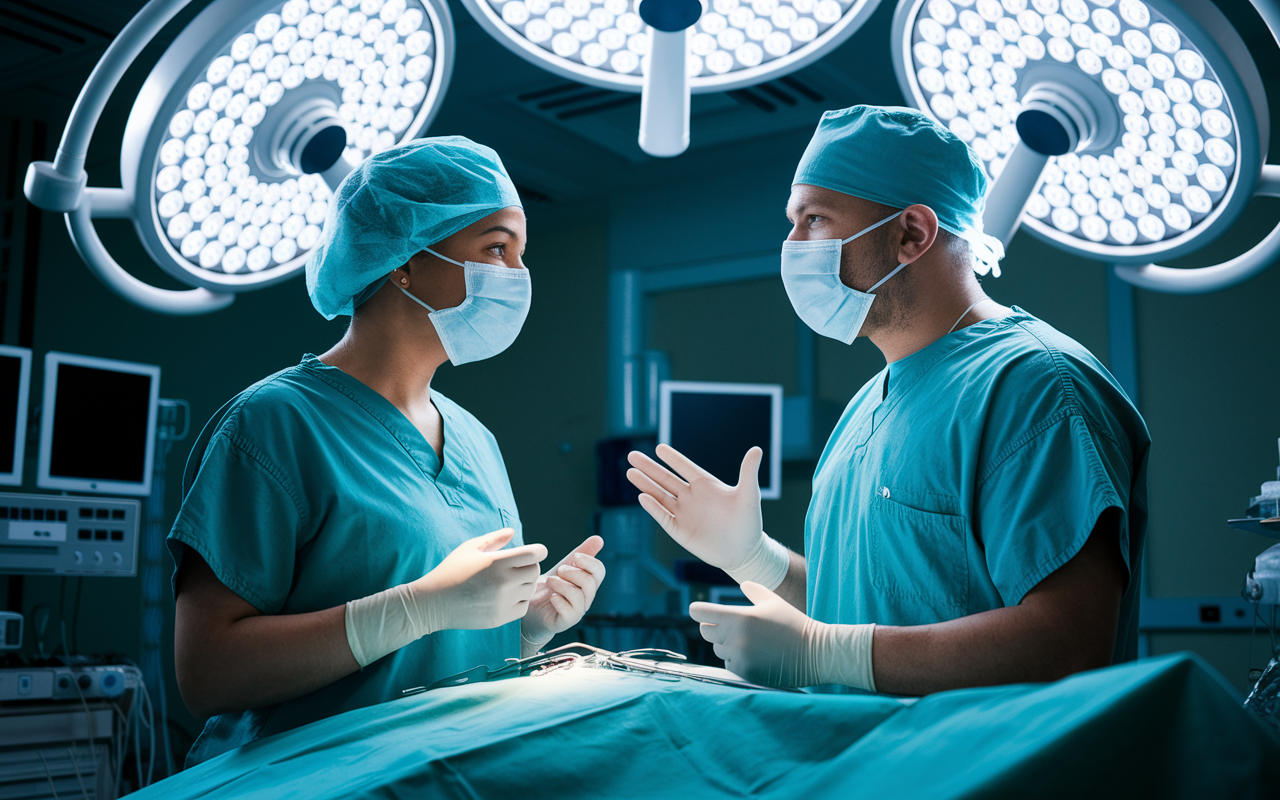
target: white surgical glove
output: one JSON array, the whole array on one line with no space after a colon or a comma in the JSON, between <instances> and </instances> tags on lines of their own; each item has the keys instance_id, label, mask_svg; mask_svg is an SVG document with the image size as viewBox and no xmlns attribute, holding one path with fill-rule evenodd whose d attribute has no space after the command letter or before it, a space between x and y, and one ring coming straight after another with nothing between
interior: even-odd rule
<instances>
[{"instance_id":1,"label":"white surgical glove","mask_svg":"<svg viewBox=\"0 0 1280 800\"><path fill-rule=\"evenodd\" d=\"M514 530L507 528L463 542L435 568L419 579L346 604L345 615L347 639L353 655L362 668L384 656L430 633L450 629L485 629L497 627L523 617L534 592L539 564L548 554L544 545L533 544L507 550L500 549L514 536Z\"/></svg>"},{"instance_id":2,"label":"white surgical glove","mask_svg":"<svg viewBox=\"0 0 1280 800\"><path fill-rule=\"evenodd\" d=\"M836 625L817 622L765 587L748 581L741 586L753 606L729 606L698 602L690 604L690 616L699 623L703 638L714 645L714 653L725 661L726 668L748 681L762 685L789 688L829 684L837 684L876 691L872 667L872 644L875 625Z\"/></svg>"},{"instance_id":3,"label":"white surgical glove","mask_svg":"<svg viewBox=\"0 0 1280 800\"><path fill-rule=\"evenodd\" d=\"M521 626L522 642L522 657L531 656L547 644L555 634L565 631L579 622L590 607L605 576L605 565L595 556L604 545L602 537L592 535L554 567L540 576Z\"/></svg>"},{"instance_id":4,"label":"white surgical glove","mask_svg":"<svg viewBox=\"0 0 1280 800\"><path fill-rule=\"evenodd\" d=\"M744 457L737 486L728 486L668 445L659 445L656 454L680 475L675 474L638 451L630 452L628 459L633 468L627 471L627 478L641 491L640 504L677 543L702 560L725 571L737 582L752 581L774 589L782 583L789 566L788 550L763 532L757 472L763 455L760 448L752 447Z\"/></svg>"}]
</instances>

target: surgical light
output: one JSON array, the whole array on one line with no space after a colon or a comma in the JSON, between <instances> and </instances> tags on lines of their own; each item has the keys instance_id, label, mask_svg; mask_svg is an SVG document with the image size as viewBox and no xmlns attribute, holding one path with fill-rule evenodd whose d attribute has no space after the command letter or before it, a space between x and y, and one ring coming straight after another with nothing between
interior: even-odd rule
<instances>
[{"instance_id":1,"label":"surgical light","mask_svg":"<svg viewBox=\"0 0 1280 800\"><path fill-rule=\"evenodd\" d=\"M83 167L88 144L108 96L139 52L191 0L151 0L114 40L77 99L54 162L36 162L28 167L26 197L42 209L65 213L73 242L93 273L129 301L161 313L198 314L227 306L235 293L268 286L296 275L321 237L333 188L361 160L416 136L434 117L448 82L454 54L452 22L445 0L214 0L182 30L152 70L136 100L126 126L121 157L122 189L89 188ZM94 217L131 218L148 253L167 272L195 289L175 291L150 286L129 274L108 254L91 222Z\"/></svg>"},{"instance_id":2,"label":"surgical light","mask_svg":"<svg viewBox=\"0 0 1280 800\"><path fill-rule=\"evenodd\" d=\"M780 77L811 63L843 42L870 16L881 0L590 0L463 0L463 4L486 30L517 55L552 72L572 80L617 91L642 93L641 148L655 156L675 156L688 147L689 94L732 90Z\"/></svg>"},{"instance_id":3,"label":"surgical light","mask_svg":"<svg viewBox=\"0 0 1280 800\"><path fill-rule=\"evenodd\" d=\"M1270 117L1261 80L1241 40L1218 10L1204 0L1170 2L1127 0L902 0L894 17L893 44L899 80L909 101L939 120L967 142L993 180L984 221L987 232L1007 242L1020 225L1060 247L1115 264L1120 276L1138 285L1174 292L1208 291L1236 283L1263 269L1280 249L1280 228L1252 251L1227 264L1195 270L1172 270L1147 263L1193 251L1228 227L1254 195L1280 193L1280 168L1265 166Z\"/></svg>"}]
</instances>

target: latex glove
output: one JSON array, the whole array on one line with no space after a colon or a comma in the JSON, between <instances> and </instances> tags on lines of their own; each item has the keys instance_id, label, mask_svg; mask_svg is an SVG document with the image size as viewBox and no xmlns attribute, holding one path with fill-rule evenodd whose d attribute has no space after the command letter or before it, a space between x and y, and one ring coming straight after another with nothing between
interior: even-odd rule
<instances>
[{"instance_id":1,"label":"latex glove","mask_svg":"<svg viewBox=\"0 0 1280 800\"><path fill-rule=\"evenodd\" d=\"M522 642L522 658L535 654L556 634L567 630L578 623L590 607L605 576L605 565L596 557L605 543L600 536L593 535L572 551L554 567L540 575L521 626Z\"/></svg>"},{"instance_id":2,"label":"latex glove","mask_svg":"<svg viewBox=\"0 0 1280 800\"><path fill-rule=\"evenodd\" d=\"M659 445L656 454L679 474L675 474L638 451L629 453L627 478L641 491L640 504L678 544L702 560L725 571L738 582L754 581L775 589L785 577L789 563L788 550L763 532L758 477L763 450L754 446L744 456L737 485L728 486L668 445Z\"/></svg>"},{"instance_id":3,"label":"latex glove","mask_svg":"<svg viewBox=\"0 0 1280 800\"><path fill-rule=\"evenodd\" d=\"M506 550L501 549L514 537L514 530L507 528L468 540L457 547L436 567L419 579L346 604L346 634L353 655L361 668L427 634L446 629L484 629L497 627L521 618L533 596L541 562L548 555L544 545L532 544Z\"/></svg>"},{"instance_id":4,"label":"latex glove","mask_svg":"<svg viewBox=\"0 0 1280 800\"><path fill-rule=\"evenodd\" d=\"M690 616L699 623L702 637L713 645L714 653L725 661L726 668L748 681L762 685L789 688L827 684L839 684L875 691L871 651L875 625L833 625L815 621L771 591L757 583L747 582L740 586L753 606L729 606L698 602L690 604Z\"/></svg>"}]
</instances>

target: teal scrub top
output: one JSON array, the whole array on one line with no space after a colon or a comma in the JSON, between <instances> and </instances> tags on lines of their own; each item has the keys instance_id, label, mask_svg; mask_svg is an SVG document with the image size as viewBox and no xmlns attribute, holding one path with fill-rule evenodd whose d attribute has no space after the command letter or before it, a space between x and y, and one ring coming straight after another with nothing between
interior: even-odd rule
<instances>
[{"instance_id":1,"label":"teal scrub top","mask_svg":"<svg viewBox=\"0 0 1280 800\"><path fill-rule=\"evenodd\" d=\"M297 614L327 609L422 577L465 540L505 527L516 529L510 546L522 545L521 526L503 460L492 434L472 415L435 390L431 397L443 420L444 443L442 459L401 412L385 398L356 379L308 354L300 364L262 380L236 397L206 431L192 458L199 466L167 541L177 565L188 546L199 552L221 582L265 615ZM209 720L188 756L189 766L254 740L343 712L401 697L401 692L480 665L501 666L507 657L519 657L519 621L492 630L449 630L431 634L326 687L275 706L217 715Z\"/></svg>"},{"instance_id":2,"label":"teal scrub top","mask_svg":"<svg viewBox=\"0 0 1280 800\"><path fill-rule=\"evenodd\" d=\"M1019 603L1028 591L1078 553L1105 509L1120 510L1120 553L1129 571L1112 661L1136 658L1140 564L1147 520L1146 467L1150 439L1143 420L1112 376L1084 347L1016 306L1010 316L983 321L947 335L913 354L889 365L865 385L846 407L817 465L805 531L809 615L826 623L931 624Z\"/></svg>"}]
</instances>

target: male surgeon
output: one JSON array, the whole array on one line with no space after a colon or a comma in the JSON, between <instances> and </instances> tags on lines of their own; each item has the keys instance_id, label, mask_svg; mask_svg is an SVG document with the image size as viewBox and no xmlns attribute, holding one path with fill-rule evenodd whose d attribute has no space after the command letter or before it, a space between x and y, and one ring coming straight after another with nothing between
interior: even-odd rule
<instances>
[{"instance_id":1,"label":"male surgeon","mask_svg":"<svg viewBox=\"0 0 1280 800\"><path fill-rule=\"evenodd\" d=\"M793 227L782 249L782 281L796 312L814 331L848 344L866 335L888 362L849 402L817 465L805 527L805 555L791 552L763 532L758 483L759 447L747 452L736 487L724 484L668 446L656 453L671 469L633 451L628 478L642 491L640 502L677 543L737 579L752 606L692 605L689 611L728 668L748 680L786 688L825 685L909 695L1000 683L1048 681L1136 657L1140 562L1146 526L1145 474L1150 440L1144 422L1112 376L1085 347L1018 307L1005 307L986 296L973 273L994 267L1004 249L980 227L987 180L965 144L948 130L913 109L860 106L825 113L795 173L786 214Z\"/></svg>"}]
</instances>

